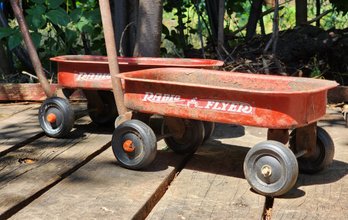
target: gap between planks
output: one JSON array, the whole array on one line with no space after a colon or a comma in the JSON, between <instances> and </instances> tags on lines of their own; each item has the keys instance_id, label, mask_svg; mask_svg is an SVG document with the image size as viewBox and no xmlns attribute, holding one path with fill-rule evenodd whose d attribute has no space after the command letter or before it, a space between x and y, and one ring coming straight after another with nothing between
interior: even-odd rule
<instances>
[{"instance_id":1,"label":"gap between planks","mask_svg":"<svg viewBox=\"0 0 348 220\"><path fill-rule=\"evenodd\" d=\"M108 142L98 150L93 153L87 157L82 161L75 166L60 175L60 177L55 181L43 188L31 196L22 201L6 211L2 214L0 215L0 219L7 219L9 218L28 205L33 201L38 198L53 187L73 173L86 164L94 158L103 152L111 146L111 142Z\"/></svg>"},{"instance_id":2,"label":"gap between planks","mask_svg":"<svg viewBox=\"0 0 348 220\"><path fill-rule=\"evenodd\" d=\"M274 198L272 197L270 197L266 196L265 199L266 197L265 201L264 208L261 218L263 220L271 220L272 218L272 211L274 202Z\"/></svg>"},{"instance_id":3,"label":"gap between planks","mask_svg":"<svg viewBox=\"0 0 348 220\"><path fill-rule=\"evenodd\" d=\"M39 132L39 133L32 135L34 136L29 137L23 141L20 142L7 149L0 152L0 157L2 157L9 153L10 152L18 149L33 142L34 141L44 136L44 132Z\"/></svg>"},{"instance_id":4,"label":"gap between planks","mask_svg":"<svg viewBox=\"0 0 348 220\"><path fill-rule=\"evenodd\" d=\"M158 187L156 190L147 201L132 218L133 220L144 219L150 214L152 210L157 204L165 194L169 188L171 184L184 168L191 158L192 158L193 154L188 154L183 160L163 181Z\"/></svg>"}]
</instances>

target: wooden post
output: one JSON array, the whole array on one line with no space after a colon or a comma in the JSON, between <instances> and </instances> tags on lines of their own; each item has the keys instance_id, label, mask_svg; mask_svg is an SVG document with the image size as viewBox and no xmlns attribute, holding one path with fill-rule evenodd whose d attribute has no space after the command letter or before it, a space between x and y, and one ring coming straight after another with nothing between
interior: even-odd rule
<instances>
[{"instance_id":1,"label":"wooden post","mask_svg":"<svg viewBox=\"0 0 348 220\"><path fill-rule=\"evenodd\" d=\"M219 4L218 19L218 51L222 54L224 43L224 22L225 4L225 0L219 0Z\"/></svg>"},{"instance_id":2,"label":"wooden post","mask_svg":"<svg viewBox=\"0 0 348 220\"><path fill-rule=\"evenodd\" d=\"M246 40L248 41L250 40L255 36L256 32L257 23L261 16L262 12L262 8L263 0L253 0L250 9L250 11L247 26L246 36Z\"/></svg>"},{"instance_id":3,"label":"wooden post","mask_svg":"<svg viewBox=\"0 0 348 220\"><path fill-rule=\"evenodd\" d=\"M135 46L133 56L140 57L138 56L147 57L156 57L160 56L161 33L162 27L162 22L163 4L161 0L154 0L150 1L146 0L139 0L139 7L137 23L137 33Z\"/></svg>"},{"instance_id":4,"label":"wooden post","mask_svg":"<svg viewBox=\"0 0 348 220\"><path fill-rule=\"evenodd\" d=\"M307 0L296 0L296 26L298 26L306 23L307 21Z\"/></svg>"}]
</instances>

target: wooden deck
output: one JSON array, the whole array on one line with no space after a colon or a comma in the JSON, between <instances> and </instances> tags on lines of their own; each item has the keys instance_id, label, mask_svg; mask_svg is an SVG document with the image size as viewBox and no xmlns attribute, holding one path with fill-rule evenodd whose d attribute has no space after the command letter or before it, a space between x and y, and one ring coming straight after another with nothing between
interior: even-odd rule
<instances>
[{"instance_id":1,"label":"wooden deck","mask_svg":"<svg viewBox=\"0 0 348 220\"><path fill-rule=\"evenodd\" d=\"M348 132L342 116L333 110L318 124L329 132L334 140L336 148L335 161L330 168L316 175L300 175L295 188L281 198L270 199L253 192L244 178L242 169L244 157L250 147L266 138L266 129L228 125L219 125L212 137L192 156L179 156L167 149L163 141L158 143L158 155L154 163L148 169L141 171L133 171L119 167L110 147L112 130L94 126L88 117L78 120L70 136L63 139L55 139L46 137L39 127L37 117L39 103L13 103L9 104L0 104L0 219L155 219L259 219L263 218L274 219L346 219L348 215Z\"/></svg>"}]
</instances>

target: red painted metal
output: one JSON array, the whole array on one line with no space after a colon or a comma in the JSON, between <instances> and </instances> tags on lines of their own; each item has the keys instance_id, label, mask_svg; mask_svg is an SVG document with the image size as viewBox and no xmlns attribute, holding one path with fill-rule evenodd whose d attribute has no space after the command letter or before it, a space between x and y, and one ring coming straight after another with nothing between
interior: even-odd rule
<instances>
[{"instance_id":1,"label":"red painted metal","mask_svg":"<svg viewBox=\"0 0 348 220\"><path fill-rule=\"evenodd\" d=\"M62 87L69 88L77 88L99 90L112 90L111 81L107 57L103 56L72 55L66 55L52 58L50 59L58 63L58 82ZM122 57L118 57L118 61L120 72L124 72L163 67L183 67L196 68L213 69L223 65L222 61L206 59L193 59L171 58L160 58L138 57L130 58Z\"/></svg>"},{"instance_id":2,"label":"red painted metal","mask_svg":"<svg viewBox=\"0 0 348 220\"><path fill-rule=\"evenodd\" d=\"M285 129L305 126L317 120L324 115L326 110L327 90L336 86L337 82L316 79L265 75L251 74L199 69L177 68L157 68L124 73L117 76L125 81L125 104L127 108L141 112L155 114L208 121L246 125L276 129Z\"/></svg>"}]
</instances>

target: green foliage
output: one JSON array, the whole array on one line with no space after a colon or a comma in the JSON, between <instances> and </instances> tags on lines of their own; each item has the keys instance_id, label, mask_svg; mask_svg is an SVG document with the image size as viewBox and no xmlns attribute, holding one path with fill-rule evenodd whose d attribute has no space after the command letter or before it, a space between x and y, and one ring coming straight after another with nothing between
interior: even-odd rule
<instances>
[{"instance_id":1,"label":"green foliage","mask_svg":"<svg viewBox=\"0 0 348 220\"><path fill-rule=\"evenodd\" d=\"M9 28L0 27L0 40L4 38L8 37L15 33L16 31L15 29Z\"/></svg>"},{"instance_id":2,"label":"green foliage","mask_svg":"<svg viewBox=\"0 0 348 220\"><path fill-rule=\"evenodd\" d=\"M194 7L190 0L165 0L163 4L163 8L165 13L169 14L173 19L177 21L175 26L168 27L163 24L162 32L167 40L171 42L176 46L175 50L183 56L183 50L187 47L189 47L188 40L188 31L192 30L190 25L189 25L191 21L188 15L189 11Z\"/></svg>"},{"instance_id":3,"label":"green foliage","mask_svg":"<svg viewBox=\"0 0 348 220\"><path fill-rule=\"evenodd\" d=\"M63 9L59 8L60 9L55 9L51 10L46 13L46 17L50 20L50 22L56 25L65 26L70 22L70 18L69 16Z\"/></svg>"},{"instance_id":4,"label":"green foliage","mask_svg":"<svg viewBox=\"0 0 348 220\"><path fill-rule=\"evenodd\" d=\"M94 54L105 54L105 45L102 32L100 13L97 0L31 0L26 1L25 16L34 43L39 52L40 57L43 62L47 62L49 57L64 54L82 54L86 53L86 46ZM206 9L206 0L163 0L164 9L163 30L162 34L164 45L162 49L165 53L171 53L175 56L184 56L187 49L201 49L201 42L206 47L211 41L211 33L208 16ZM228 43L233 46L240 41L244 37L245 31L236 31L247 24L250 8L250 0L225 0L225 33L230 35L234 39ZM334 27L343 28L347 27L347 20L343 15L348 12L348 0L322 0L322 12L334 7L335 12L321 19L321 24L323 28L328 29ZM0 40L5 39L8 44L8 48L12 49L19 45L22 40L18 28L13 21L10 21L10 28L0 28ZM280 11L280 26L281 30L285 30L294 27L295 23L295 9L293 3L288 3L284 9ZM272 33L272 19L273 15L269 14L263 18L265 24L266 34ZM309 20L315 16L315 9L313 2L309 1ZM264 7L264 11L269 8ZM257 32L260 33L260 27ZM341 11L340 15L337 11Z\"/></svg>"},{"instance_id":5,"label":"green foliage","mask_svg":"<svg viewBox=\"0 0 348 220\"><path fill-rule=\"evenodd\" d=\"M162 33L164 36L164 40L171 42L165 44L166 49L162 50L167 54L169 50L176 56L185 56L184 51L193 48L201 48L201 39L203 40L203 44L206 45L208 41L212 41L212 37L211 35L212 31L209 22L208 14L206 8L206 0L164 0L164 13ZM226 31L230 31L246 24L248 19L248 15L250 4L250 0L225 0L225 27ZM167 49L171 46L171 50ZM236 19L238 24L236 26ZM234 18L238 17L238 19Z\"/></svg>"},{"instance_id":6,"label":"green foliage","mask_svg":"<svg viewBox=\"0 0 348 220\"><path fill-rule=\"evenodd\" d=\"M27 8L24 8L25 18L30 30L30 34L35 45L39 52L39 55L45 66L48 67L50 57L65 54L85 54L85 47L91 47L87 50L97 54L105 54L105 45L102 32L100 13L97 1L93 0L81 0L77 1L67 0L32 0L28 1ZM8 43L8 48L11 50L21 44L22 38L18 27L15 22L10 21L10 27L6 28L0 28L0 40L5 39ZM81 39L84 34L84 41ZM74 1L76 4L72 5Z\"/></svg>"},{"instance_id":7,"label":"green foliage","mask_svg":"<svg viewBox=\"0 0 348 220\"><path fill-rule=\"evenodd\" d=\"M175 51L173 55L177 55L184 56L183 51L192 47L197 49L201 48L199 35L202 35L204 46L208 46L211 41L211 28L209 22L208 14L206 10L206 0L164 0L164 7L163 29L164 40L171 42L165 44L166 52L171 51ZM225 0L225 33L230 36L233 35L233 41L227 42L232 47L244 39L246 30L241 28L247 24L249 16L251 0ZM348 0L321 0L321 13L333 9L335 10L321 19L321 28L325 29L338 28L343 29L348 27L348 17L344 15L348 12ZM280 6L285 7L279 12L280 18L279 23L281 32L295 27L296 23L295 18L296 11L294 1L288 1ZM268 34L272 33L273 12L263 17L265 28L265 33ZM315 0L308 0L308 21L316 17ZM261 33L260 25L258 23L257 34ZM264 6L263 11L270 9L270 7ZM199 16L201 24L198 23ZM183 14L180 19L179 14ZM181 19L182 23L178 22Z\"/></svg>"},{"instance_id":8,"label":"green foliage","mask_svg":"<svg viewBox=\"0 0 348 220\"><path fill-rule=\"evenodd\" d=\"M237 13L239 15L245 14L245 7L244 7L246 2L248 2L245 0L226 0L225 9L226 9L226 13L229 15L234 14L232 13Z\"/></svg>"},{"instance_id":9,"label":"green foliage","mask_svg":"<svg viewBox=\"0 0 348 220\"><path fill-rule=\"evenodd\" d=\"M16 47L21 43L21 34L18 32L13 33L15 34L10 35L8 41L9 49L11 50Z\"/></svg>"}]
</instances>

